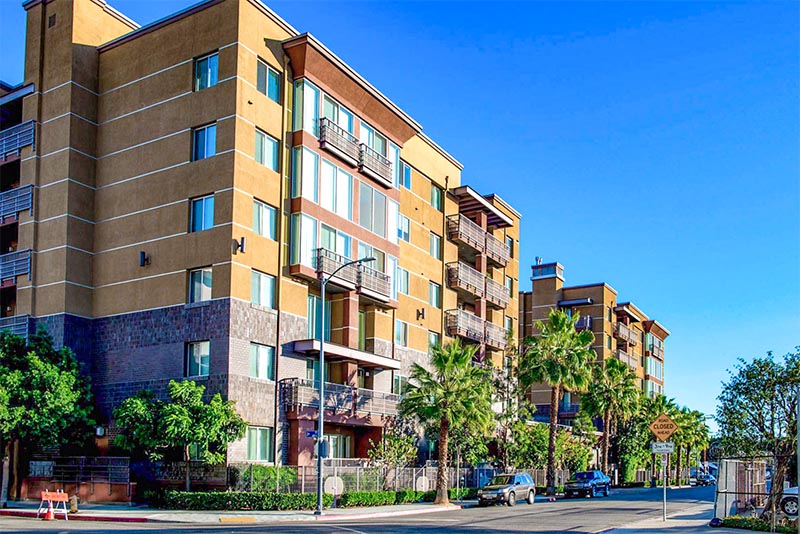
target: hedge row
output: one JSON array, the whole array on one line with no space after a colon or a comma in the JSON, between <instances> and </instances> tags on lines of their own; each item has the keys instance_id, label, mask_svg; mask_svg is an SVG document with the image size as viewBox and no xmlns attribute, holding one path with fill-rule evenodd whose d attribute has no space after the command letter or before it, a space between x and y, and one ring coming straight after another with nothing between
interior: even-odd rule
<instances>
[{"instance_id":1,"label":"hedge row","mask_svg":"<svg viewBox=\"0 0 800 534\"><path fill-rule=\"evenodd\" d=\"M730 528L741 529L764 532L771 532L771 523L761 518L737 516L724 517L722 526ZM786 525L776 525L776 532L780 533L793 534L797 532L797 528Z\"/></svg>"},{"instance_id":2,"label":"hedge row","mask_svg":"<svg viewBox=\"0 0 800 534\"><path fill-rule=\"evenodd\" d=\"M310 510L316 508L317 496L313 493L236 492L198 492L167 491L147 495L151 505L169 509L192 510ZM336 501L337 507L366 507L421 502L431 502L435 499L436 491L421 492L412 490L402 490L398 491L368 491L343 493ZM477 498L477 488L449 489L449 498L452 500ZM334 496L325 493L323 503L328 508L334 504Z\"/></svg>"}]
</instances>

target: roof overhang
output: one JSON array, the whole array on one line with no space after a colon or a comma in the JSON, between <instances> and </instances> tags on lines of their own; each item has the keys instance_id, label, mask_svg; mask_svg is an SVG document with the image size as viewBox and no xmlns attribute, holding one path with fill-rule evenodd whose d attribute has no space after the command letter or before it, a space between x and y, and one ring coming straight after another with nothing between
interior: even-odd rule
<instances>
[{"instance_id":1,"label":"roof overhang","mask_svg":"<svg viewBox=\"0 0 800 534\"><path fill-rule=\"evenodd\" d=\"M304 33L283 41L283 48L291 60L293 73L296 79L305 77L331 88L335 88L337 96L357 107L361 116L401 146L407 141L422 130L421 126L365 79L309 33Z\"/></svg>"},{"instance_id":2,"label":"roof overhang","mask_svg":"<svg viewBox=\"0 0 800 534\"><path fill-rule=\"evenodd\" d=\"M458 199L460 213L468 214L472 212L484 212L488 215L487 225L497 228L511 227L513 224L513 220L470 187L465 185L451 190L450 192Z\"/></svg>"},{"instance_id":3,"label":"roof overhang","mask_svg":"<svg viewBox=\"0 0 800 534\"><path fill-rule=\"evenodd\" d=\"M626 304L618 305L614 308L615 313L628 315L634 322L642 322L643 318L633 310L631 305Z\"/></svg>"},{"instance_id":4,"label":"roof overhang","mask_svg":"<svg viewBox=\"0 0 800 534\"><path fill-rule=\"evenodd\" d=\"M10 92L0 97L0 106L33 93L34 91L34 85L33 83L20 87L10 88Z\"/></svg>"},{"instance_id":5,"label":"roof overhang","mask_svg":"<svg viewBox=\"0 0 800 534\"><path fill-rule=\"evenodd\" d=\"M357 362L360 366L365 367L395 370L399 370L401 368L398 360L339 345L333 343L325 342L325 357L334 360L348 360ZM319 339L307 339L294 341L294 348L295 352L310 354L319 354L321 345Z\"/></svg>"},{"instance_id":6,"label":"roof overhang","mask_svg":"<svg viewBox=\"0 0 800 534\"><path fill-rule=\"evenodd\" d=\"M663 340L664 340L671 334L668 330L656 320L649 320L643 322L644 327L646 332L650 333Z\"/></svg>"},{"instance_id":7,"label":"roof overhang","mask_svg":"<svg viewBox=\"0 0 800 534\"><path fill-rule=\"evenodd\" d=\"M594 302L591 297L585 297L587 298L582 298L566 300L562 300L558 301L558 307L570 307L588 305L592 305Z\"/></svg>"}]
</instances>

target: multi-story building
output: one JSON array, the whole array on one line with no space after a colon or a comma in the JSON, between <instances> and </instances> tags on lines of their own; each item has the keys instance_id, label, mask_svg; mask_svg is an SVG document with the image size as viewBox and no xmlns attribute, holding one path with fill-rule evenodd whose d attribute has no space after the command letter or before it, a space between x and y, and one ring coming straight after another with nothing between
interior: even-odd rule
<instances>
[{"instance_id":1,"label":"multi-story building","mask_svg":"<svg viewBox=\"0 0 800 534\"><path fill-rule=\"evenodd\" d=\"M536 320L545 320L551 309L563 309L570 313L579 313L576 329L593 331L596 340L592 348L597 353L597 362L615 358L625 363L635 372L639 387L649 396L663 393L664 383L664 341L670 332L658 322L650 318L631 302L618 302L616 289L605 283L600 283L574 286L564 286L564 267L558 263L537 264L532 266L532 291L520 293L520 304L519 315L523 337L539 334L534 327ZM531 400L537 407L536 418L549 419L551 389L545 383L531 387ZM559 419L567 424L576 416L579 405L579 396L566 391L559 403Z\"/></svg>"},{"instance_id":2,"label":"multi-story building","mask_svg":"<svg viewBox=\"0 0 800 534\"><path fill-rule=\"evenodd\" d=\"M247 438L229 448L229 461L251 460L305 465L312 462L317 403L314 380L326 379L326 428L334 457L361 457L394 415L413 362L426 362L429 345L459 336L481 345L481 353L498 362L517 317L519 214L495 195L483 196L461 183L461 164L421 132L421 126L311 35L299 33L258 0L208 0L142 28L100 0L28 0L25 81L17 87L2 86L0 146L2 241L2 326L24 335L43 324L59 343L72 347L92 376L96 401L113 438L112 408L143 388L162 393L169 379L191 378L232 400L249 425ZM346 267L326 285L328 299L320 303L320 276L327 276L349 259L375 257L368 265ZM326 367L321 374L317 364L321 336L326 340Z\"/></svg>"}]
</instances>

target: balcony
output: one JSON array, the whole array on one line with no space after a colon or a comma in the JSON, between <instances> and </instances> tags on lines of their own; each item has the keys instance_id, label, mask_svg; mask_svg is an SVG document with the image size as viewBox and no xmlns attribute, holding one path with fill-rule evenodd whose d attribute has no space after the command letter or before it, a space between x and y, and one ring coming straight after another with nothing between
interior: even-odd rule
<instances>
[{"instance_id":1,"label":"balcony","mask_svg":"<svg viewBox=\"0 0 800 534\"><path fill-rule=\"evenodd\" d=\"M373 178L386 187L391 187L393 184L392 165L389 159L384 156L373 149L362 143L360 147L359 170L363 173Z\"/></svg>"},{"instance_id":2,"label":"balcony","mask_svg":"<svg viewBox=\"0 0 800 534\"><path fill-rule=\"evenodd\" d=\"M632 370L636 370L638 367L638 359L633 355L629 354L625 351L619 348L616 352L618 359L629 366Z\"/></svg>"},{"instance_id":3,"label":"balcony","mask_svg":"<svg viewBox=\"0 0 800 534\"><path fill-rule=\"evenodd\" d=\"M321 118L320 123L319 136L320 148L333 154L353 166L358 165L360 158L360 153L359 144L357 138L327 118Z\"/></svg>"},{"instance_id":4,"label":"balcony","mask_svg":"<svg viewBox=\"0 0 800 534\"><path fill-rule=\"evenodd\" d=\"M389 416L398 416L399 395L341 384L325 382L325 409L334 413L355 416L359 414L375 414ZM284 409L291 411L296 411L301 408L311 408L318 409L319 405L318 387L315 381L298 378L293 378L281 382L281 389Z\"/></svg>"},{"instance_id":5,"label":"balcony","mask_svg":"<svg viewBox=\"0 0 800 534\"><path fill-rule=\"evenodd\" d=\"M485 323L485 342L487 346L499 350L505 350L507 346L507 339L508 333L504 328L487 321Z\"/></svg>"},{"instance_id":6,"label":"balcony","mask_svg":"<svg viewBox=\"0 0 800 534\"><path fill-rule=\"evenodd\" d=\"M578 412L581 404L575 403L567 404L563 403L559 403L558 408L558 413L559 417L574 417ZM538 416L542 419L549 420L550 414L550 404L537 404L535 408L535 416Z\"/></svg>"},{"instance_id":7,"label":"balcony","mask_svg":"<svg viewBox=\"0 0 800 534\"><path fill-rule=\"evenodd\" d=\"M29 329L29 315L16 315L10 317L0 318L0 331L7 331L12 334L22 337L27 340Z\"/></svg>"},{"instance_id":8,"label":"balcony","mask_svg":"<svg viewBox=\"0 0 800 534\"><path fill-rule=\"evenodd\" d=\"M449 239L472 249L481 254L485 253L486 239L486 232L477 224L462 214L452 215L447 217L447 229Z\"/></svg>"},{"instance_id":9,"label":"balcony","mask_svg":"<svg viewBox=\"0 0 800 534\"><path fill-rule=\"evenodd\" d=\"M0 193L0 221L10 217L15 217L21 212L27 210L32 210L32 203L33 185L25 185Z\"/></svg>"},{"instance_id":10,"label":"balcony","mask_svg":"<svg viewBox=\"0 0 800 534\"><path fill-rule=\"evenodd\" d=\"M647 348L648 355L653 356L662 360L664 359L664 351L663 347L660 347L653 345Z\"/></svg>"},{"instance_id":11,"label":"balcony","mask_svg":"<svg viewBox=\"0 0 800 534\"><path fill-rule=\"evenodd\" d=\"M355 290L362 295L381 302L388 302L391 297L391 288L390 277L386 274L361 264L354 264L341 269L330 282L348 290ZM350 260L343 256L324 248L318 248L316 252L316 266L317 278L328 277L335 271Z\"/></svg>"},{"instance_id":12,"label":"balcony","mask_svg":"<svg viewBox=\"0 0 800 534\"><path fill-rule=\"evenodd\" d=\"M485 281L486 285L486 291L485 291L487 303L497 308L504 309L508 306L510 298L508 288L504 285L492 279L487 277Z\"/></svg>"},{"instance_id":13,"label":"balcony","mask_svg":"<svg viewBox=\"0 0 800 534\"><path fill-rule=\"evenodd\" d=\"M488 260L500 267L505 267L508 263L510 259L510 250L507 245L487 232L485 236L486 241L485 246L485 253Z\"/></svg>"},{"instance_id":14,"label":"balcony","mask_svg":"<svg viewBox=\"0 0 800 534\"><path fill-rule=\"evenodd\" d=\"M575 331L592 330L592 317L588 316L580 316L576 322L575 327Z\"/></svg>"},{"instance_id":15,"label":"balcony","mask_svg":"<svg viewBox=\"0 0 800 534\"><path fill-rule=\"evenodd\" d=\"M31 251L29 249L0 255L0 280L14 279L18 276L27 274L30 280L31 258Z\"/></svg>"},{"instance_id":16,"label":"balcony","mask_svg":"<svg viewBox=\"0 0 800 534\"><path fill-rule=\"evenodd\" d=\"M621 322L617 322L614 326L614 335L619 339L631 345L636 345L639 340L639 336L637 332L628 326Z\"/></svg>"},{"instance_id":17,"label":"balcony","mask_svg":"<svg viewBox=\"0 0 800 534\"><path fill-rule=\"evenodd\" d=\"M481 298L485 297L485 286L484 282L485 278L483 274L463 262L454 262L447 264L447 275L448 287L458 291L466 296L465 300L470 302L474 301L474 297Z\"/></svg>"},{"instance_id":18,"label":"balcony","mask_svg":"<svg viewBox=\"0 0 800 534\"><path fill-rule=\"evenodd\" d=\"M452 337L459 336L480 343L484 342L485 330L484 321L475 315L465 310L457 309L455 310L449 310L445 312L445 323L447 334Z\"/></svg>"},{"instance_id":19,"label":"balcony","mask_svg":"<svg viewBox=\"0 0 800 534\"><path fill-rule=\"evenodd\" d=\"M34 146L34 130L35 121L31 120L0 131L0 160L5 161L9 155L19 155L22 148L29 145Z\"/></svg>"}]
</instances>

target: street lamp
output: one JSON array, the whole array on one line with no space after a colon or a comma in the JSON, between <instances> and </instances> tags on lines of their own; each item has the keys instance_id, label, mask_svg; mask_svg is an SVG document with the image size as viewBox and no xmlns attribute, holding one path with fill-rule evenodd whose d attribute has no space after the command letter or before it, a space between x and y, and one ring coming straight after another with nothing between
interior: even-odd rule
<instances>
[{"instance_id":1,"label":"street lamp","mask_svg":"<svg viewBox=\"0 0 800 534\"><path fill-rule=\"evenodd\" d=\"M324 447L323 443L324 439L324 373L325 363L324 359L325 355L325 301L326 285L338 272L346 267L353 265L361 265L368 262L375 261L376 257L368 257L346 262L341 265L325 278L318 264L318 276L321 282L321 302L322 310L320 322L321 326L320 341L319 364L319 384L318 391L319 399L318 418L317 441L317 507L315 511L315 515L319 516L323 515L323 455Z\"/></svg>"}]
</instances>

